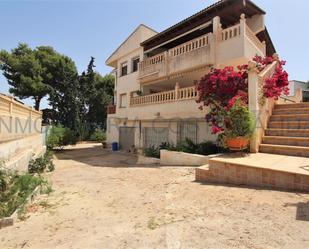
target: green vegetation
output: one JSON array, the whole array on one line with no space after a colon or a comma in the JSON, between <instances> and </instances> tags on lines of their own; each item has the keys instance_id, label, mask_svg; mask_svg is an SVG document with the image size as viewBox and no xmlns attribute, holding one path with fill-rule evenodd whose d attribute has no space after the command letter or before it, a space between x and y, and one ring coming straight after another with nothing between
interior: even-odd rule
<instances>
[{"instance_id":1,"label":"green vegetation","mask_svg":"<svg viewBox=\"0 0 309 249\"><path fill-rule=\"evenodd\" d=\"M224 135L229 138L244 137L250 138L253 134L255 127L255 120L253 116L246 105L240 100L242 99L237 99L230 109L226 112L226 116L225 127Z\"/></svg>"},{"instance_id":2,"label":"green vegetation","mask_svg":"<svg viewBox=\"0 0 309 249\"><path fill-rule=\"evenodd\" d=\"M191 140L187 138L186 139L186 140L182 142L178 143L175 147L173 144L167 143L163 143L159 146L151 146L144 149L144 155L148 157L151 157L160 158L160 150L164 150L162 149L173 151L177 151L189 153L194 154L207 155L216 154L224 151L225 150L214 143L210 141L206 141L198 144L196 144Z\"/></svg>"},{"instance_id":3,"label":"green vegetation","mask_svg":"<svg viewBox=\"0 0 309 249\"><path fill-rule=\"evenodd\" d=\"M47 149L50 150L57 148L59 149L63 149L64 146L77 143L76 142L76 137L73 131L68 128L66 128L61 125L56 125L51 128L50 133L48 136L46 144L47 144Z\"/></svg>"},{"instance_id":4,"label":"green vegetation","mask_svg":"<svg viewBox=\"0 0 309 249\"><path fill-rule=\"evenodd\" d=\"M28 166L28 172L31 173L38 173L40 174L47 170L50 171L48 172L54 171L55 167L53 162L52 159L52 153L51 151L47 151L44 155L35 159L31 159Z\"/></svg>"},{"instance_id":5,"label":"green vegetation","mask_svg":"<svg viewBox=\"0 0 309 249\"><path fill-rule=\"evenodd\" d=\"M160 158L160 148L155 146L150 146L146 148L144 148L144 155L147 157Z\"/></svg>"},{"instance_id":6,"label":"green vegetation","mask_svg":"<svg viewBox=\"0 0 309 249\"><path fill-rule=\"evenodd\" d=\"M41 176L37 176L29 174L29 173L21 175L15 172L11 172L0 168L0 218L4 217L8 217L14 213L16 209L22 210L28 197L32 194L34 190L38 187L40 188L40 192L47 193L51 192L51 188L47 181L42 178Z\"/></svg>"},{"instance_id":7,"label":"green vegetation","mask_svg":"<svg viewBox=\"0 0 309 249\"><path fill-rule=\"evenodd\" d=\"M106 133L101 129L96 129L92 135L90 136L90 140L93 141L102 142L106 140Z\"/></svg>"},{"instance_id":8,"label":"green vegetation","mask_svg":"<svg viewBox=\"0 0 309 249\"><path fill-rule=\"evenodd\" d=\"M73 131L74 136L79 140L87 140L94 133L96 128L106 129L107 107L112 101L114 93L114 76L110 74L102 76L95 70L95 58L91 57L90 61L86 70L79 75L74 61L70 58L59 53L51 47L47 46L40 46L33 49L26 44L20 44L10 51L0 50L0 69L11 87L9 92L22 99L31 98L35 101L35 109L39 111L41 99L47 96L50 107L52 108L43 110L43 122L54 125L61 125ZM61 141L59 146L63 146Z\"/></svg>"}]
</instances>

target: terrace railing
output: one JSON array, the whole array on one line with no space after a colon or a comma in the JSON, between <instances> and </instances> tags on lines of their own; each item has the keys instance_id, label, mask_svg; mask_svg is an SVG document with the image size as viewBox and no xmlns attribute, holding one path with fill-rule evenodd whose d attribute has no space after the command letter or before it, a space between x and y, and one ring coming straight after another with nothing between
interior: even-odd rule
<instances>
[{"instance_id":1,"label":"terrace railing","mask_svg":"<svg viewBox=\"0 0 309 249\"><path fill-rule=\"evenodd\" d=\"M143 96L131 97L130 100L130 106L139 106L151 104L159 104L185 100L195 99L197 95L196 87L194 86L183 88L179 88L179 87L178 83L177 85L176 83L175 90L161 92L153 94L151 94Z\"/></svg>"}]
</instances>

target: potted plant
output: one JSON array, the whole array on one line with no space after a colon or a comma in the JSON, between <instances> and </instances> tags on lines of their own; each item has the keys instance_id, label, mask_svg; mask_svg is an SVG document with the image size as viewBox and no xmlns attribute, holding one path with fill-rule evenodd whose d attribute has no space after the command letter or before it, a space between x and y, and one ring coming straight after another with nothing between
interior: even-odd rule
<instances>
[{"instance_id":1,"label":"potted plant","mask_svg":"<svg viewBox=\"0 0 309 249\"><path fill-rule=\"evenodd\" d=\"M236 151L240 151L248 148L249 142L253 134L255 126L254 118L248 109L248 105L241 100L243 99L235 97L231 102L226 110L224 121L224 132L225 140L227 147L231 150Z\"/></svg>"},{"instance_id":2,"label":"potted plant","mask_svg":"<svg viewBox=\"0 0 309 249\"><path fill-rule=\"evenodd\" d=\"M137 90L136 93L138 96L142 96L143 94L144 93L140 90Z\"/></svg>"}]
</instances>

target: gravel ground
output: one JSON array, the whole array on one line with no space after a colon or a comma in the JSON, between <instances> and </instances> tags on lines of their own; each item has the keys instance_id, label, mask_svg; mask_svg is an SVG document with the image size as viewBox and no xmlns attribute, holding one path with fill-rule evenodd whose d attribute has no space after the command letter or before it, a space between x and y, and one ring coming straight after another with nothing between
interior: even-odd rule
<instances>
[{"instance_id":1,"label":"gravel ground","mask_svg":"<svg viewBox=\"0 0 309 249\"><path fill-rule=\"evenodd\" d=\"M289 249L309 249L309 195L296 193L227 186L201 184L194 181L194 168L180 167L145 167L135 165L136 158L130 155L105 151L97 144L81 144L57 154L55 160L56 170L48 176L55 190L48 196L39 196L28 209L27 219L16 223L11 227L0 229L0 249L14 248L55 249L81 249L96 248L100 249L127 248L155 248L226 249L233 248L268 249L272 248Z\"/></svg>"}]
</instances>

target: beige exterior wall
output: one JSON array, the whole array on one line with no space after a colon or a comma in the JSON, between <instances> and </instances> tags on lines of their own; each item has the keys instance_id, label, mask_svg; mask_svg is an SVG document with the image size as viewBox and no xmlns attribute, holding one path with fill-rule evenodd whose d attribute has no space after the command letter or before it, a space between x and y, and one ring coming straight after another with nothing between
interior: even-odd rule
<instances>
[{"instance_id":1,"label":"beige exterior wall","mask_svg":"<svg viewBox=\"0 0 309 249\"><path fill-rule=\"evenodd\" d=\"M0 95L0 142L3 141L10 140L30 135L41 133L42 113L31 108L16 101L11 97Z\"/></svg>"},{"instance_id":2,"label":"beige exterior wall","mask_svg":"<svg viewBox=\"0 0 309 249\"><path fill-rule=\"evenodd\" d=\"M206 141L216 141L217 136L212 134L209 126L203 118L198 118L194 117L194 118L162 119L159 118L151 120L137 120L119 119L109 118L107 130L107 143L118 142L119 144L119 127L135 127L135 148L144 148L144 128L164 128L168 129L168 135L167 142L175 145L179 142L178 138L178 134L179 130L178 124L187 122L196 124L196 132L197 144Z\"/></svg>"},{"instance_id":3,"label":"beige exterior wall","mask_svg":"<svg viewBox=\"0 0 309 249\"><path fill-rule=\"evenodd\" d=\"M207 156L194 154L181 152L176 151L160 150L160 163L161 165L180 166L200 166L208 164L209 159L213 158L218 155L211 155Z\"/></svg>"},{"instance_id":4,"label":"beige exterior wall","mask_svg":"<svg viewBox=\"0 0 309 249\"><path fill-rule=\"evenodd\" d=\"M22 171L28 171L28 164L31 158L35 158L40 156L44 154L46 150L46 148L42 141L44 141L41 134L35 134L31 135L17 139L1 143L0 144L0 160L4 162L4 167L8 169Z\"/></svg>"},{"instance_id":5,"label":"beige exterior wall","mask_svg":"<svg viewBox=\"0 0 309 249\"><path fill-rule=\"evenodd\" d=\"M42 155L45 151L45 147L43 143L44 139L41 133L42 113L31 108L16 101L11 97L0 95L0 162L4 161L4 166L9 169L23 171L27 171L29 160L34 157Z\"/></svg>"},{"instance_id":6,"label":"beige exterior wall","mask_svg":"<svg viewBox=\"0 0 309 249\"><path fill-rule=\"evenodd\" d=\"M190 96L184 98L177 96L179 90L175 88L175 82L183 82L187 76L190 80L184 87L192 86L194 80L199 80L201 77L200 71L208 72L211 66L217 67L234 66L247 63L257 54L261 55L265 55L266 51L266 46L258 40L255 34L264 29L264 16L255 16L246 20L243 14L234 26L222 30L219 17L213 18L213 32L178 46L167 51L152 58L151 62L149 57L142 62L139 72L131 73L131 59L138 56L143 60L143 49L139 45L142 39L154 34L152 30L143 28L135 31L107 61L108 65L112 66L118 70L118 74L116 92L118 102L117 105L116 114L108 115L108 121L107 140L109 143L114 142L119 142L119 127L123 126L136 127L135 138L135 146L139 148L143 147L143 133L142 131L144 127L168 127L170 131L168 137L169 142L177 144L177 133L171 131L177 129L177 122L180 120L189 120L193 118L198 120L197 137L199 142L206 140L215 140L216 136L212 135L209 128L204 119L207 110L200 111L194 97ZM171 91L166 95L158 97L161 100L156 102L148 99L130 105L131 92L144 89L144 94L149 94L149 90ZM123 108L119 108L119 96L124 93L127 94L128 106ZM123 62L128 62L128 75L120 77L120 67ZM198 44L190 47L193 43Z\"/></svg>"}]
</instances>

